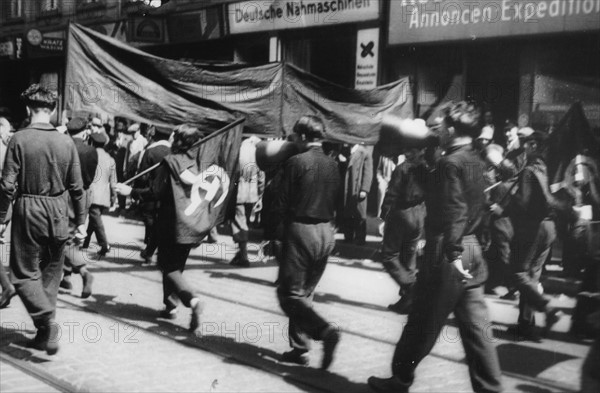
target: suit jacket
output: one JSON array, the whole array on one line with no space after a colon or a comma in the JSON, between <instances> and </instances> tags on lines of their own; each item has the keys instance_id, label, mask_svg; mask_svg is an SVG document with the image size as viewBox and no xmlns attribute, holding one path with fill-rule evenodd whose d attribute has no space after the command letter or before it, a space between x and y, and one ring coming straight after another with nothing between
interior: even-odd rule
<instances>
[{"instance_id":1,"label":"suit jacket","mask_svg":"<svg viewBox=\"0 0 600 393\"><path fill-rule=\"evenodd\" d=\"M102 148L97 148L98 158L98 164L94 181L90 186L91 194L91 204L106 207L110 207L113 201L116 196L114 190L116 183L116 164L114 159Z\"/></svg>"},{"instance_id":2,"label":"suit jacket","mask_svg":"<svg viewBox=\"0 0 600 393\"><path fill-rule=\"evenodd\" d=\"M344 189L344 199L345 213L352 215L359 204L364 204L366 209L366 198L362 201L358 199L359 194L362 190L367 193L370 191L373 175L373 165L371 153L367 148L359 145L349 158L348 167L345 174Z\"/></svg>"}]
</instances>

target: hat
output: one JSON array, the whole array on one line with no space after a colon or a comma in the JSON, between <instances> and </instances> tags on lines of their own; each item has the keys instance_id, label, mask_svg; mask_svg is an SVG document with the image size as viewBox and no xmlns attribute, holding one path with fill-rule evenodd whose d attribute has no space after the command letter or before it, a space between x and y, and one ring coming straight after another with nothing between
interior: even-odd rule
<instances>
[{"instance_id":1,"label":"hat","mask_svg":"<svg viewBox=\"0 0 600 393\"><path fill-rule=\"evenodd\" d=\"M88 122L84 119L80 117L76 117L72 119L67 123L67 130L69 134L77 134L82 131L87 127Z\"/></svg>"},{"instance_id":2,"label":"hat","mask_svg":"<svg viewBox=\"0 0 600 393\"><path fill-rule=\"evenodd\" d=\"M139 131L140 129L140 124L138 123L134 123L128 127L127 132L129 134L133 134Z\"/></svg>"},{"instance_id":3,"label":"hat","mask_svg":"<svg viewBox=\"0 0 600 393\"><path fill-rule=\"evenodd\" d=\"M96 144L105 145L109 140L108 135L104 132L95 132L90 135L91 140Z\"/></svg>"},{"instance_id":4,"label":"hat","mask_svg":"<svg viewBox=\"0 0 600 393\"><path fill-rule=\"evenodd\" d=\"M534 134L535 131L532 128L528 127L525 127L518 129L517 133L518 137L522 139L527 138Z\"/></svg>"},{"instance_id":5,"label":"hat","mask_svg":"<svg viewBox=\"0 0 600 393\"><path fill-rule=\"evenodd\" d=\"M492 127L488 126L484 126L481 131L481 134L476 138L479 139L483 139L492 140L494 135L494 130Z\"/></svg>"},{"instance_id":6,"label":"hat","mask_svg":"<svg viewBox=\"0 0 600 393\"><path fill-rule=\"evenodd\" d=\"M171 135L173 132L173 127L166 127L158 126L154 126L155 133L157 133L167 135Z\"/></svg>"}]
</instances>

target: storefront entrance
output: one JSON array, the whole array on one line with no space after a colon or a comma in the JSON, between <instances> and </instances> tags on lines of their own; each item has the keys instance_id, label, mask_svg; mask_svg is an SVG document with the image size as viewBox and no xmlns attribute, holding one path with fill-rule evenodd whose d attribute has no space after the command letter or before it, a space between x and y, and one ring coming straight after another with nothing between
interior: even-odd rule
<instances>
[{"instance_id":1,"label":"storefront entrance","mask_svg":"<svg viewBox=\"0 0 600 393\"><path fill-rule=\"evenodd\" d=\"M466 70L466 80L465 89L466 97L474 101L487 111L491 111L496 131L495 140L503 141L502 129L506 120L510 120L516 124L518 117L520 93L520 46L512 42L495 41L478 44L465 44Z\"/></svg>"}]
</instances>

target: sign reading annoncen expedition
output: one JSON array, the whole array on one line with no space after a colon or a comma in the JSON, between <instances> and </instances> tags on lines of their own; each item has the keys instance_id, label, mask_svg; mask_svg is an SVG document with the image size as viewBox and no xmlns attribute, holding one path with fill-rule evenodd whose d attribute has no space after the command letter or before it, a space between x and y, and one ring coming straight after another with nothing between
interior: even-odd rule
<instances>
[{"instance_id":1,"label":"sign reading annoncen expedition","mask_svg":"<svg viewBox=\"0 0 600 393\"><path fill-rule=\"evenodd\" d=\"M310 27L361 21L373 20L379 18L379 0L259 0L255 1L247 1L228 5L229 30L231 34Z\"/></svg>"},{"instance_id":2,"label":"sign reading annoncen expedition","mask_svg":"<svg viewBox=\"0 0 600 393\"><path fill-rule=\"evenodd\" d=\"M400 44L506 36L538 34L571 31L600 31L600 0L394 0L390 2L389 44Z\"/></svg>"}]
</instances>

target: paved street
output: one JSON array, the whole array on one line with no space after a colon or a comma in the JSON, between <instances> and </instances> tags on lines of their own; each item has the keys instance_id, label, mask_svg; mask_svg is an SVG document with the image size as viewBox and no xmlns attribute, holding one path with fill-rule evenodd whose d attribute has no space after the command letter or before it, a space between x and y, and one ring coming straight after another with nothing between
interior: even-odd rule
<instances>
[{"instance_id":1,"label":"paved street","mask_svg":"<svg viewBox=\"0 0 600 393\"><path fill-rule=\"evenodd\" d=\"M113 249L105 259L96 260L93 246L89 251L91 271L95 274L94 295L86 300L80 299L81 283L75 276L73 294L59 294L57 321L61 328L61 351L54 357L24 347L25 340L33 337L34 331L31 321L18 298L14 299L10 307L1 311L0 388L2 392L35 391L95 391L300 392L370 392L365 380L371 375L389 376L392 353L407 317L388 312L386 306L397 299L397 287L377 263L364 260L374 249L339 246L339 255L332 258L315 296L315 308L340 328L342 336L336 358L329 372L319 370L321 347L316 343L308 368L279 363L277 356L288 348L286 336L287 321L277 302L274 283L277 271L274 261L260 262L256 244L249 248L254 259L251 268L233 268L228 265L236 250L229 236L222 235L218 245L205 244L192 252L185 275L202 297L205 307L200 335L188 334L189 310L181 308L175 321L157 318L162 306L161 277L155 266L142 266L139 256L143 235L142 223L114 217L104 217ZM507 392L564 392L577 390L580 368L590 343L572 341L568 335L569 317L564 317L554 328L549 338L539 344L512 341L505 329L517 319L516 303L488 297L492 320L488 330L498 349ZM432 352L419 367L413 392L469 392L471 388L457 329L451 319ZM573 298L556 295L552 301L569 313L574 305ZM3 245L2 260L7 261L8 249Z\"/></svg>"}]
</instances>

